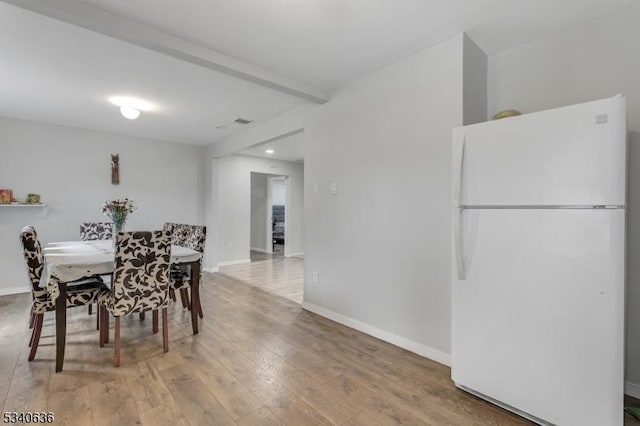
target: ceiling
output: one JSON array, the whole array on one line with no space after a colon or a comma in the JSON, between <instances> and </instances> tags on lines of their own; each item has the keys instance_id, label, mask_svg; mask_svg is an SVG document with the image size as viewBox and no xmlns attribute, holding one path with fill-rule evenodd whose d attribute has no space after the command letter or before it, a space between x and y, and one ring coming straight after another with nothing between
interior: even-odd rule
<instances>
[{"instance_id":1,"label":"ceiling","mask_svg":"<svg viewBox=\"0 0 640 426\"><path fill-rule=\"evenodd\" d=\"M177 8L176 2L151 0L0 0L0 54L0 115L161 140L206 145L249 127L232 123L238 116L259 122L309 102L322 103L331 97L327 94L372 71L466 31L486 53L491 54L631 6L636 0L239 0L182 0ZM137 96L154 104L155 108L134 121L124 120L106 98L117 95Z\"/></svg>"},{"instance_id":2,"label":"ceiling","mask_svg":"<svg viewBox=\"0 0 640 426\"><path fill-rule=\"evenodd\" d=\"M0 115L155 139L206 145L247 126L232 123L240 116L255 121L264 120L302 104L303 100L143 48L2 3L0 3L0 25L2 32L0 47L2 62L0 69ZM138 96L155 105L155 110L142 114L138 120L130 121L121 117L118 108L108 102L109 97L119 95ZM221 125L228 127L221 130L216 128Z\"/></svg>"},{"instance_id":3,"label":"ceiling","mask_svg":"<svg viewBox=\"0 0 640 426\"><path fill-rule=\"evenodd\" d=\"M488 55L620 9L631 4L633 0L326 0L181 0L178 13L174 2L153 0L82 0L88 3L229 55L314 85L325 90L333 90L363 75L466 31Z\"/></svg>"},{"instance_id":4,"label":"ceiling","mask_svg":"<svg viewBox=\"0 0 640 426\"><path fill-rule=\"evenodd\" d=\"M304 135L303 131L295 134L257 145L239 152L237 154L247 155L257 157L287 161L304 162L304 143L303 141ZM268 149L274 150L273 154L269 154L264 151Z\"/></svg>"}]
</instances>

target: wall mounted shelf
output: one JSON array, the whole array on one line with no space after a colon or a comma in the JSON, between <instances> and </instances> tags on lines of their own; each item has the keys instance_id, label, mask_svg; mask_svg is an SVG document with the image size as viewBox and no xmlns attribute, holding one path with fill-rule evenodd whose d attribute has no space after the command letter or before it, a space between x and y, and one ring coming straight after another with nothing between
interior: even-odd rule
<instances>
[{"instance_id":1,"label":"wall mounted shelf","mask_svg":"<svg viewBox=\"0 0 640 426\"><path fill-rule=\"evenodd\" d=\"M15 204L0 204L0 207L45 207L48 205L44 204L32 204L22 203L19 203Z\"/></svg>"}]
</instances>

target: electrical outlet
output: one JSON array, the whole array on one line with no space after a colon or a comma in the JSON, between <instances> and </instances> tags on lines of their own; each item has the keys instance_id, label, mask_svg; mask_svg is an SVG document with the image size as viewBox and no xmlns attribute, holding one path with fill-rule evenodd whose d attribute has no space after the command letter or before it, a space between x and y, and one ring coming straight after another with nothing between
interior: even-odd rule
<instances>
[{"instance_id":1,"label":"electrical outlet","mask_svg":"<svg viewBox=\"0 0 640 426\"><path fill-rule=\"evenodd\" d=\"M315 283L319 283L319 273L318 271L314 271L313 274L313 282Z\"/></svg>"},{"instance_id":2,"label":"electrical outlet","mask_svg":"<svg viewBox=\"0 0 640 426\"><path fill-rule=\"evenodd\" d=\"M319 195L319 183L318 185L317 183L313 185L313 195Z\"/></svg>"},{"instance_id":3,"label":"electrical outlet","mask_svg":"<svg viewBox=\"0 0 640 426\"><path fill-rule=\"evenodd\" d=\"M332 195L336 195L337 193L337 184L336 182L332 182L330 188L330 192Z\"/></svg>"}]
</instances>

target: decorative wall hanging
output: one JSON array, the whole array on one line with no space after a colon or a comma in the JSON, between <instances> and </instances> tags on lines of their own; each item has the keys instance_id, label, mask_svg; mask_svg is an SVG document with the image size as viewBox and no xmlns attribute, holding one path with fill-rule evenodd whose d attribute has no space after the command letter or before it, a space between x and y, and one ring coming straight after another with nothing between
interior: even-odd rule
<instances>
[{"instance_id":1,"label":"decorative wall hanging","mask_svg":"<svg viewBox=\"0 0 640 426\"><path fill-rule=\"evenodd\" d=\"M111 174L112 184L117 186L120 182L119 165L119 154L111 154Z\"/></svg>"}]
</instances>

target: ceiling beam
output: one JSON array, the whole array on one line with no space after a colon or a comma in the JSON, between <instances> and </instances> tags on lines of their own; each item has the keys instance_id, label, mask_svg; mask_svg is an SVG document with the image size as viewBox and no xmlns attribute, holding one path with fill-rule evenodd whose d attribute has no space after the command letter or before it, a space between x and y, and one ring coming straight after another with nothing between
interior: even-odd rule
<instances>
[{"instance_id":1,"label":"ceiling beam","mask_svg":"<svg viewBox=\"0 0 640 426\"><path fill-rule=\"evenodd\" d=\"M216 158L236 153L243 150L263 143L280 139L303 131L307 125L318 111L319 105L306 104L285 112L271 119L257 123L251 127L241 132L229 136L218 142L209 145L208 151L210 158Z\"/></svg>"},{"instance_id":2,"label":"ceiling beam","mask_svg":"<svg viewBox=\"0 0 640 426\"><path fill-rule=\"evenodd\" d=\"M295 80L214 51L192 42L168 34L148 26L100 9L78 0L0 0L12 5L117 39L128 42L159 53L200 66L296 97L319 104L329 101L327 94L308 85Z\"/></svg>"}]
</instances>

